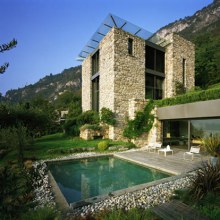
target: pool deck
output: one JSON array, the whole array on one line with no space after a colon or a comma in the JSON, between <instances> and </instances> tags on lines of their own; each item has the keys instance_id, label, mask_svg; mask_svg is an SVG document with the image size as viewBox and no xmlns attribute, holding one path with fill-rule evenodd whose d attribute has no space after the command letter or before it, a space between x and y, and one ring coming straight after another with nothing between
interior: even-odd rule
<instances>
[{"instance_id":1,"label":"pool deck","mask_svg":"<svg viewBox=\"0 0 220 220\"><path fill-rule=\"evenodd\" d=\"M164 171L172 174L177 175L183 174L191 171L195 169L199 166L201 165L201 163L206 161L210 158L209 157L202 154L199 156L194 157L194 160L191 160L191 156L190 155L186 155L186 159L184 161L183 154L188 150L179 149L174 147L173 151L173 155L168 153L166 157L162 153L158 154L157 152L149 152L146 150L134 151L130 151L117 153L113 154L117 157L140 164L144 166L146 166Z\"/></svg>"}]
</instances>

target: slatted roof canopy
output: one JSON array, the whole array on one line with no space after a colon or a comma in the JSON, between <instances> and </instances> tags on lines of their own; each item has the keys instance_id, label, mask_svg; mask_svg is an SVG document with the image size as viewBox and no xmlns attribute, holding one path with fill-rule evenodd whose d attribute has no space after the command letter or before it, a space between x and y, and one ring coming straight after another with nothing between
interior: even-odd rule
<instances>
[{"instance_id":1,"label":"slatted roof canopy","mask_svg":"<svg viewBox=\"0 0 220 220\"><path fill-rule=\"evenodd\" d=\"M77 60L82 61L97 48L98 48L100 42L114 26L121 29L132 34L144 39L145 40L149 39L153 34L152 33L129 22L119 17L112 14L109 14L105 19L103 22L96 31L88 42L83 48L79 54Z\"/></svg>"}]
</instances>

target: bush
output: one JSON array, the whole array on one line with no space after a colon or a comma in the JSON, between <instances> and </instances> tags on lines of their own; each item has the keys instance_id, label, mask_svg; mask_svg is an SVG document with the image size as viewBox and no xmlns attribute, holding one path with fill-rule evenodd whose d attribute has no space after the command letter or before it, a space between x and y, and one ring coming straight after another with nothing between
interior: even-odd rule
<instances>
[{"instance_id":1,"label":"bush","mask_svg":"<svg viewBox=\"0 0 220 220\"><path fill-rule=\"evenodd\" d=\"M220 166L219 164L215 166L212 165L208 163L204 163L202 167L196 171L196 174L191 176L190 178L192 183L191 182L190 192L192 196L193 199L198 200L202 199L205 196L210 192L217 193L219 194L220 192Z\"/></svg>"},{"instance_id":2,"label":"bush","mask_svg":"<svg viewBox=\"0 0 220 220\"><path fill-rule=\"evenodd\" d=\"M115 116L114 114L110 109L106 108L102 108L101 111L101 122L106 123L106 124L114 126L116 123Z\"/></svg>"},{"instance_id":3,"label":"bush","mask_svg":"<svg viewBox=\"0 0 220 220\"><path fill-rule=\"evenodd\" d=\"M94 124L90 125L92 124L86 124L82 126L81 125L80 130L85 131L83 130L89 129L97 131L101 131L102 127L100 125Z\"/></svg>"},{"instance_id":4,"label":"bush","mask_svg":"<svg viewBox=\"0 0 220 220\"><path fill-rule=\"evenodd\" d=\"M130 149L138 147L133 143L132 142L128 142L126 145L127 148Z\"/></svg>"},{"instance_id":5,"label":"bush","mask_svg":"<svg viewBox=\"0 0 220 220\"><path fill-rule=\"evenodd\" d=\"M63 128L65 132L65 134L72 136L78 136L79 134L79 130L80 124L79 126L77 118L72 118L74 119L70 119L66 120L63 126Z\"/></svg>"},{"instance_id":6,"label":"bush","mask_svg":"<svg viewBox=\"0 0 220 220\"><path fill-rule=\"evenodd\" d=\"M59 213L57 213L54 209L47 207L42 207L44 208L39 208L35 210L30 211L26 213L23 215L22 216L21 220L56 220L54 219L58 220L61 219Z\"/></svg>"},{"instance_id":7,"label":"bush","mask_svg":"<svg viewBox=\"0 0 220 220\"><path fill-rule=\"evenodd\" d=\"M88 124L98 124L99 122L99 114L97 112L90 110L88 111L86 111L82 113L78 118L77 116L78 123L79 125Z\"/></svg>"},{"instance_id":8,"label":"bush","mask_svg":"<svg viewBox=\"0 0 220 220\"><path fill-rule=\"evenodd\" d=\"M102 141L98 143L98 149L99 151L103 151L107 150L109 146L109 142L107 141Z\"/></svg>"},{"instance_id":9,"label":"bush","mask_svg":"<svg viewBox=\"0 0 220 220\"><path fill-rule=\"evenodd\" d=\"M137 112L134 120L128 120L127 125L124 130L123 133L124 137L126 137L130 139L138 137L144 133L145 132L149 132L151 129L153 125L154 119L154 115L151 113L154 107L153 101L151 100L150 100L145 107L143 111L139 111Z\"/></svg>"},{"instance_id":10,"label":"bush","mask_svg":"<svg viewBox=\"0 0 220 220\"><path fill-rule=\"evenodd\" d=\"M182 104L190 103L200 101L212 100L219 99L220 97L220 88L215 88L217 89L213 89L203 90L201 91L197 90L194 92L190 92L183 95L180 95L173 98L166 98L161 100L157 100L153 102L159 107L175 105Z\"/></svg>"}]
</instances>

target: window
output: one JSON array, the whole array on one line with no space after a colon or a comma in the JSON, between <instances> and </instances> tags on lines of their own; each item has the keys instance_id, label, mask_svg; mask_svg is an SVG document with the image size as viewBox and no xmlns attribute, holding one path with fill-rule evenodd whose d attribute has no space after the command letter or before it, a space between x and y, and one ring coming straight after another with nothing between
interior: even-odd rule
<instances>
[{"instance_id":1,"label":"window","mask_svg":"<svg viewBox=\"0 0 220 220\"><path fill-rule=\"evenodd\" d=\"M165 61L164 63L165 54L164 52L154 48L150 46L146 46L145 60L146 64L146 68L162 73L164 73L164 69Z\"/></svg>"},{"instance_id":2,"label":"window","mask_svg":"<svg viewBox=\"0 0 220 220\"><path fill-rule=\"evenodd\" d=\"M157 100L158 99L162 99L163 97L163 78L152 74L148 74L148 72L145 76L145 98L148 99L153 99Z\"/></svg>"},{"instance_id":3,"label":"window","mask_svg":"<svg viewBox=\"0 0 220 220\"><path fill-rule=\"evenodd\" d=\"M98 113L99 109L99 76L97 77L93 80L92 81L92 109L93 111L97 111Z\"/></svg>"},{"instance_id":4,"label":"window","mask_svg":"<svg viewBox=\"0 0 220 220\"><path fill-rule=\"evenodd\" d=\"M128 54L133 55L133 39L129 38L128 39Z\"/></svg>"},{"instance_id":5,"label":"window","mask_svg":"<svg viewBox=\"0 0 220 220\"><path fill-rule=\"evenodd\" d=\"M99 72L99 51L97 51L92 57L92 75L93 75Z\"/></svg>"},{"instance_id":6,"label":"window","mask_svg":"<svg viewBox=\"0 0 220 220\"><path fill-rule=\"evenodd\" d=\"M183 83L184 88L185 86L185 78L186 64L186 59L183 59L182 62L182 73Z\"/></svg>"}]
</instances>

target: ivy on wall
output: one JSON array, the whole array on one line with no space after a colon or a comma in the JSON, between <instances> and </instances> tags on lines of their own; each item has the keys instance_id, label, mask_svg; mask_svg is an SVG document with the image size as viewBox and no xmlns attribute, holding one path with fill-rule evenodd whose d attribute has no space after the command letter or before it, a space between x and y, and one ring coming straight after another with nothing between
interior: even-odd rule
<instances>
[{"instance_id":1,"label":"ivy on wall","mask_svg":"<svg viewBox=\"0 0 220 220\"><path fill-rule=\"evenodd\" d=\"M153 125L155 116L152 113L154 106L153 100L149 100L143 111L140 111L136 112L136 115L134 119L133 120L129 120L127 121L127 125L124 130L123 133L124 137L131 139L138 137L144 133L145 131L146 133L150 131Z\"/></svg>"}]
</instances>

